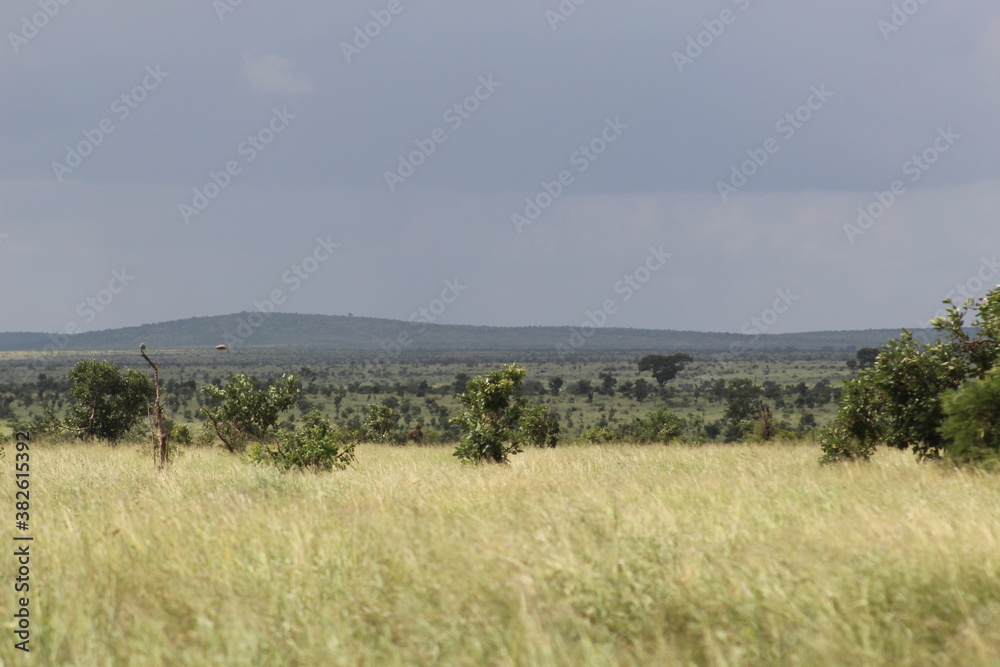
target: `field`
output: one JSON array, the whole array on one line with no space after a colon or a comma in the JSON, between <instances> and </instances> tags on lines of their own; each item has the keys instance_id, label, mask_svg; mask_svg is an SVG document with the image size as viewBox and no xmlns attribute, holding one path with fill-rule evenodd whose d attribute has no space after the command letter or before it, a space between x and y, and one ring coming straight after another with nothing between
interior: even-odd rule
<instances>
[{"instance_id":1,"label":"field","mask_svg":"<svg viewBox=\"0 0 1000 667\"><path fill-rule=\"evenodd\" d=\"M917 463L909 453L881 452L870 464L820 467L816 445L574 446L524 452L508 466L461 466L446 447L361 446L354 468L328 474L283 474L244 463L216 449L186 448L168 471L157 474L148 455L133 447L38 445L32 449L32 655L16 655L9 634L0 644L4 664L63 665L690 665L994 665L1000 663L1000 491L996 477ZM0 557L3 615L10 619L14 558ZM14 507L10 443L2 462L4 507Z\"/></svg>"}]
</instances>

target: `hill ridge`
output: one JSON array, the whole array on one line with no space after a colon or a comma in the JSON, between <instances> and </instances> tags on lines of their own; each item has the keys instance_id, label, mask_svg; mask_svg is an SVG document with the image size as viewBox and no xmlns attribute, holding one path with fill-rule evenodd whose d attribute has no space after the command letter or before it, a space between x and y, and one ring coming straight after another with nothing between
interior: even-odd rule
<instances>
[{"instance_id":1,"label":"hill ridge","mask_svg":"<svg viewBox=\"0 0 1000 667\"><path fill-rule=\"evenodd\" d=\"M748 334L617 327L593 328L536 325L498 326L416 322L360 316L246 311L226 315L202 316L69 335L32 332L0 332L0 351L60 350L120 350L136 348L142 343L163 349L199 348L220 345L272 348L374 351L402 349L429 351L479 351L516 350L557 351L672 350L694 352L714 352L753 348L758 351L790 348L799 351L841 350L848 352L861 347L876 347L900 333L898 329L843 330L749 336Z\"/></svg>"}]
</instances>

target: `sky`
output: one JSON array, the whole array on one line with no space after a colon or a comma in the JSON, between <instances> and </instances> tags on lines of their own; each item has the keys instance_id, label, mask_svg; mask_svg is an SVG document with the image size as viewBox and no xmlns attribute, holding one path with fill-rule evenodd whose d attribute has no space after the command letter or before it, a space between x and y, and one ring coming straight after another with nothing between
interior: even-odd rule
<instances>
[{"instance_id":1,"label":"sky","mask_svg":"<svg viewBox=\"0 0 1000 667\"><path fill-rule=\"evenodd\" d=\"M980 296L1000 282L1000 6L993 0L634 0L374 1L269 3L259 0L174 0L164 3L9 0L0 14L0 331L89 331L257 309L482 325L575 325L759 333L926 326L946 297Z\"/></svg>"}]
</instances>

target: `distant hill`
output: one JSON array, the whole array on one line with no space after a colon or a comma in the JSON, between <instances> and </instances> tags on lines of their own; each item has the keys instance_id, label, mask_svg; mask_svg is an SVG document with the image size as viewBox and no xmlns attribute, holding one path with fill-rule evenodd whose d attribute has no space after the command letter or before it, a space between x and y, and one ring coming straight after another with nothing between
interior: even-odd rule
<instances>
[{"instance_id":1,"label":"distant hill","mask_svg":"<svg viewBox=\"0 0 1000 667\"><path fill-rule=\"evenodd\" d=\"M607 328L585 331L591 335L586 339L576 327L495 327L460 325L414 324L402 321L361 317L273 313L268 315L245 312L231 315L194 318L65 336L23 332L0 333L0 351L53 349L88 350L131 350L143 343L159 349L205 348L224 343L235 346L299 349L347 350L369 351L385 349L400 341L406 350L441 351L556 351L557 343L574 350L573 343L585 340L583 348L588 351L653 351L718 352L729 350L733 344L741 344L749 351L851 351L863 347L877 347L900 333L897 329L752 335L644 329Z\"/></svg>"}]
</instances>

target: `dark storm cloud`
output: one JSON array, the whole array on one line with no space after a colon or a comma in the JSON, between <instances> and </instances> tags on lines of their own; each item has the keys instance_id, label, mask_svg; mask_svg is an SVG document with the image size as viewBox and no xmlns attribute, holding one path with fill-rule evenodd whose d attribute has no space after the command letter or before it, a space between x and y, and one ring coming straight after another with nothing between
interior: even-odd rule
<instances>
[{"instance_id":1,"label":"dark storm cloud","mask_svg":"<svg viewBox=\"0 0 1000 667\"><path fill-rule=\"evenodd\" d=\"M87 327L96 328L247 309L326 234L343 243L344 253L323 266L286 304L286 310L405 317L457 276L470 287L441 321L521 325L574 323L643 263L650 247L667 246L674 255L609 325L738 330L788 288L802 294L774 330L910 325L1000 243L990 218L997 175L1000 13L991 2L757 2L566 2L452 3L411 0L281 6L246 0L237 3L181 2L150 7L128 3L17 2L0 9L0 81L8 94L0 108L0 278L19 321L0 328L56 329L76 317L76 307L126 264L136 265L136 280ZM954 138L946 152L932 149L941 133ZM153 293L163 297L156 309L145 304Z\"/></svg>"}]
</instances>

